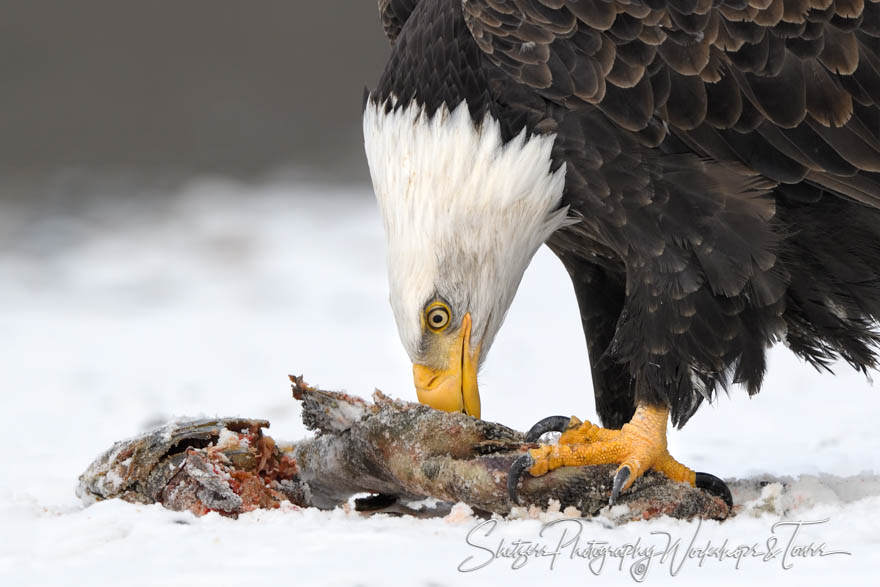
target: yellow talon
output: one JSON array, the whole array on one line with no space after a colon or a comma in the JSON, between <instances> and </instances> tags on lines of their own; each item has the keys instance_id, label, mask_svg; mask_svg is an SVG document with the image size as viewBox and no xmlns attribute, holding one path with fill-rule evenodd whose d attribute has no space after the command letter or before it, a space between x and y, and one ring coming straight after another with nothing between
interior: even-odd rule
<instances>
[{"instance_id":1,"label":"yellow talon","mask_svg":"<svg viewBox=\"0 0 880 587\"><path fill-rule=\"evenodd\" d=\"M666 429L669 411L665 406L639 404L631 420L619 430L605 429L587 422L582 423L576 418L572 418L567 429L561 436L557 445L543 445L529 451L534 463L528 471L533 476L540 476L559 467L593 465L619 463L618 472L628 467L630 474L619 490L625 491L646 471L653 468L675 481L686 482L693 486L697 483L695 472L676 461L667 451Z\"/></svg>"},{"instance_id":2,"label":"yellow talon","mask_svg":"<svg viewBox=\"0 0 880 587\"><path fill-rule=\"evenodd\" d=\"M573 416L570 420L568 429L559 437L559 444L576 444L606 440L612 440L620 432L617 430L610 430L594 425L587 421L582 423L579 419Z\"/></svg>"}]
</instances>

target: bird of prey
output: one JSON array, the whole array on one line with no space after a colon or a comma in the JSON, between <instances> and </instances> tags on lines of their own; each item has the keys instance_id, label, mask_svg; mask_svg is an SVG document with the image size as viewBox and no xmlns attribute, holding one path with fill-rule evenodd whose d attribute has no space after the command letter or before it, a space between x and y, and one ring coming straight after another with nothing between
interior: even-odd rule
<instances>
[{"instance_id":1,"label":"bird of prey","mask_svg":"<svg viewBox=\"0 0 880 587\"><path fill-rule=\"evenodd\" d=\"M840 358L861 371L876 367L880 306L880 4L867 0L379 0L381 19L392 46L387 66L365 101L363 117L365 149L386 233L391 304L401 339L412 362L418 400L437 408L480 416L477 375L533 254L544 243L558 256L571 277L586 338L597 412L604 427L572 418L551 418L532 429L531 440L550 427L564 432L558 443L531 449L510 474L511 491L524 471L536 476L561 466L617 463L611 501L650 468L675 480L709 487L716 478L687 469L667 452L667 421L682 427L706 399L736 383L757 394L766 370L766 349L779 342L820 370Z\"/></svg>"}]
</instances>

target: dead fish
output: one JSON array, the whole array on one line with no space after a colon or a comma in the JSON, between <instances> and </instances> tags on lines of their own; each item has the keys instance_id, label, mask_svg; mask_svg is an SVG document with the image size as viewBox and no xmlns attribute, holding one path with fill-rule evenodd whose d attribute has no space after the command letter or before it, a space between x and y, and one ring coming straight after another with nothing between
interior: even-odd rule
<instances>
[{"instance_id":1,"label":"dead fish","mask_svg":"<svg viewBox=\"0 0 880 587\"><path fill-rule=\"evenodd\" d=\"M297 472L294 458L280 450L271 438L263 434L262 429L269 426L269 421L237 418L175 421L136 437L116 443L92 463L79 479L77 495L87 503L110 498L118 498L137 503L158 503L177 511L189 510L200 516L213 510L229 517L260 508L280 507L281 502L306 503L303 493L307 488L297 482Z\"/></svg>"},{"instance_id":2,"label":"dead fish","mask_svg":"<svg viewBox=\"0 0 880 587\"><path fill-rule=\"evenodd\" d=\"M142 503L160 503L172 509L193 511L198 514L214 510L230 516L259 507L277 507L284 498L296 505L329 509L346 503L354 494L373 494L355 503L362 510L416 513L405 504L432 496L442 503L433 513L448 511L445 505L464 501L480 514L508 514L515 505L508 492L508 472L515 461L536 444L527 441L524 434L503 425L395 399L376 391L371 402L347 394L316 389L292 375L294 397L301 402L303 422L317 435L280 447L260 430L269 426L266 420L227 419L174 422L135 438L118 443L98 458L81 477L77 495L84 499L121 498ZM722 519L731 513L727 503L719 497L649 471L618 499L617 522L665 515L687 519L695 516ZM612 485L613 465L559 468L541 477L524 476L517 487L520 502L546 507L555 499L562 508L571 506L590 517L606 508ZM258 483L272 491L256 491Z\"/></svg>"}]
</instances>

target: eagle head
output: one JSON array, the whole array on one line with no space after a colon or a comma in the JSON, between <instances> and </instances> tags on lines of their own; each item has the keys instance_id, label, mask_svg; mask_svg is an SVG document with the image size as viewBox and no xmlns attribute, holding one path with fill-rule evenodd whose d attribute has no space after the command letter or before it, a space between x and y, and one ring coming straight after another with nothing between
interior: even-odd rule
<instances>
[{"instance_id":1,"label":"eagle head","mask_svg":"<svg viewBox=\"0 0 880 587\"><path fill-rule=\"evenodd\" d=\"M498 122L488 115L475 122L464 101L451 111L443 105L430 116L416 102L405 105L366 101L363 122L366 154L386 233L390 300L400 337L413 365L414 380L419 401L444 411L462 411L479 418L481 409L476 376L506 315L524 272L537 248L557 229L569 222L566 218L567 207L560 205L564 188L565 165L552 171L551 152L555 136L520 134L505 142Z\"/></svg>"}]
</instances>

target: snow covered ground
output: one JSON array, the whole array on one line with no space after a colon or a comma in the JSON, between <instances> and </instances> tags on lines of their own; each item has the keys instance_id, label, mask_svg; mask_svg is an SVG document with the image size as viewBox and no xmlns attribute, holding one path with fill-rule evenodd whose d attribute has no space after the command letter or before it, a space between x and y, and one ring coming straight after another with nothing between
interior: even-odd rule
<instances>
[{"instance_id":1,"label":"snow covered ground","mask_svg":"<svg viewBox=\"0 0 880 587\"><path fill-rule=\"evenodd\" d=\"M774 474L800 478L792 486L741 484L734 497L749 510L727 523L686 523L665 519L614 528L599 521L541 526L558 516L495 522L493 530L460 508L447 519L415 519L289 508L245 515L235 522L212 514L203 518L116 501L84 508L73 494L77 477L95 456L113 442L176 416L238 415L271 419L273 437L292 440L306 435L287 383L287 373L304 373L309 382L366 396L375 388L414 401L408 361L398 339L387 301L381 224L366 188L330 194L325 188L278 183L257 187L202 180L173 198L114 198L71 215L31 215L11 207L0 208L0 367L4 419L0 437L0 585L84 584L179 585L434 585L481 584L534 585L536 581L603 580L629 584L640 567L649 582L683 584L756 580L803 584L845 580L864 585L880 566L880 437L880 397L867 379L841 365L836 376L818 374L781 349L774 351L765 391L751 400L740 389L701 410L683 431L671 432L670 449L683 462L726 478L769 480ZM542 249L527 274L481 377L483 416L525 430L539 417L560 413L595 419L585 351L573 295L560 264ZM517 559L489 557L503 537L509 553L519 539L555 550L562 534L569 543L578 529L580 542L559 548L559 555ZM764 552L775 537L770 555L731 559L682 559L686 548L727 543L728 553ZM826 556L784 556L793 526L771 527L779 521L825 521L801 528L793 544L822 546ZM600 542L619 548L638 542L656 553L646 568L638 565L639 556L601 558ZM681 540L679 550L660 559L667 535Z\"/></svg>"}]
</instances>

